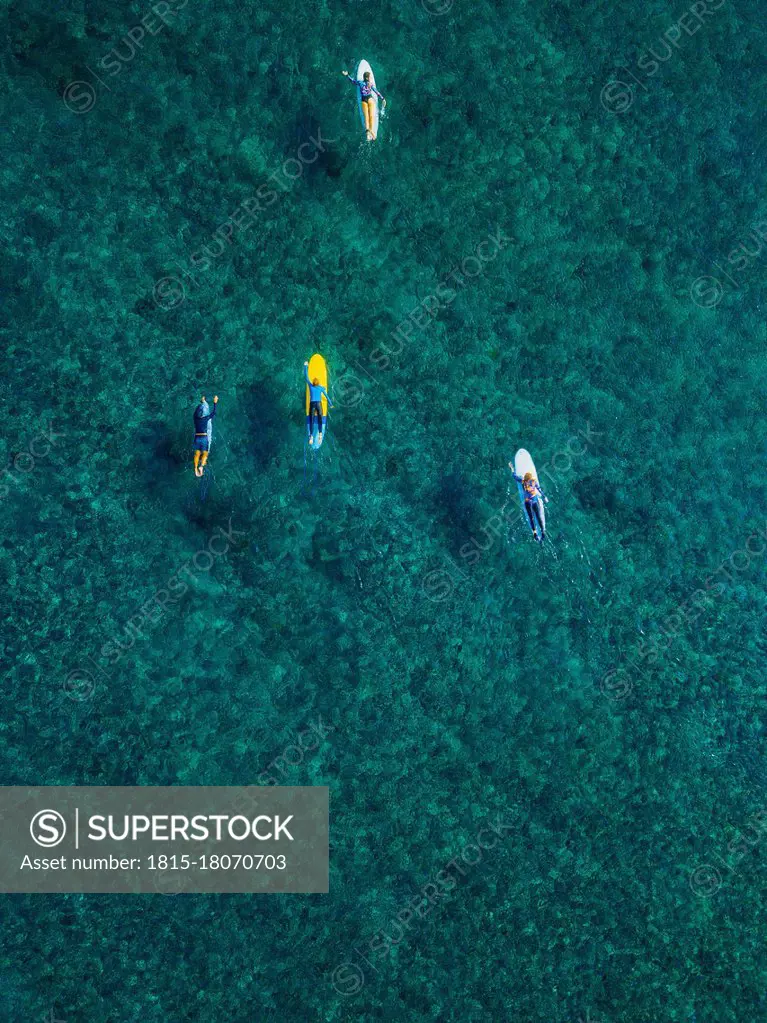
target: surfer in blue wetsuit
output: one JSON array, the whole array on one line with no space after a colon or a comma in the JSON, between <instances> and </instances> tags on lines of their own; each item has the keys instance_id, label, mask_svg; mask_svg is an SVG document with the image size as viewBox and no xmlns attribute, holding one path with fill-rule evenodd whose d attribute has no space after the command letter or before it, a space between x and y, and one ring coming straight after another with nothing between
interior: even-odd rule
<instances>
[{"instance_id":1,"label":"surfer in blue wetsuit","mask_svg":"<svg viewBox=\"0 0 767 1023\"><path fill-rule=\"evenodd\" d=\"M194 412L194 427L195 431L194 442L194 470L196 476L202 477L208 459L212 434L212 420L216 413L218 396L214 396L213 410L211 411L204 394Z\"/></svg>"},{"instance_id":2,"label":"surfer in blue wetsuit","mask_svg":"<svg viewBox=\"0 0 767 1023\"><path fill-rule=\"evenodd\" d=\"M384 107L386 103L385 97L375 88L371 81L371 73L368 71L364 72L363 77L361 81L351 77L348 71L344 70L342 74L347 77L351 83L356 85L359 89L361 101L365 119L367 141L375 140L376 137L373 130L374 121L373 100L373 95L377 95L381 100Z\"/></svg>"},{"instance_id":3,"label":"surfer in blue wetsuit","mask_svg":"<svg viewBox=\"0 0 767 1023\"><path fill-rule=\"evenodd\" d=\"M332 408L333 404L325 387L320 385L317 378L310 380L308 372L308 367L309 363L305 361L305 379L310 391L309 420L308 426L309 434L309 444L313 445L313 427L314 417L316 413L318 428L318 446L322 439L323 428L322 415L322 399L323 395L327 399L329 407Z\"/></svg>"},{"instance_id":4,"label":"surfer in blue wetsuit","mask_svg":"<svg viewBox=\"0 0 767 1023\"><path fill-rule=\"evenodd\" d=\"M537 479L530 471L521 476L516 474L513 463L509 461L509 467L516 482L521 485L524 493L524 505L533 533L534 539L538 540L538 535L536 527L536 521L541 530L541 543L545 538L545 528L543 524L539 504L541 498L548 504L548 499L543 492Z\"/></svg>"}]
</instances>

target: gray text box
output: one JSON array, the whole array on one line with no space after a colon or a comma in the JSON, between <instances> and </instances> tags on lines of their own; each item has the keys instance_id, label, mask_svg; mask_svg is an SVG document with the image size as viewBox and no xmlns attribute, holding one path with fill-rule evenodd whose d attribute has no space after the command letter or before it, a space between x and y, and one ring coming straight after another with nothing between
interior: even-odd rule
<instances>
[{"instance_id":1,"label":"gray text box","mask_svg":"<svg viewBox=\"0 0 767 1023\"><path fill-rule=\"evenodd\" d=\"M0 849L0 893L256 893L260 892L319 893L328 892L328 787L81 787L18 787L0 787L0 819L3 828Z\"/></svg>"}]
</instances>

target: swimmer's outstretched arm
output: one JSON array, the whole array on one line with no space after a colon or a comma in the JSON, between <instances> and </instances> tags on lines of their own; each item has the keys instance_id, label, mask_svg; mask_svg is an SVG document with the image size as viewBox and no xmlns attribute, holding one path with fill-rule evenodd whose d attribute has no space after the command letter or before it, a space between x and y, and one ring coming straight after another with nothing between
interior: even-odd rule
<instances>
[{"instance_id":1,"label":"swimmer's outstretched arm","mask_svg":"<svg viewBox=\"0 0 767 1023\"><path fill-rule=\"evenodd\" d=\"M217 405L219 399L217 395L215 395L213 401L214 403L212 412L210 412L208 416L203 416L199 417L201 423L202 422L207 423L210 419L214 417L216 413ZM205 395L201 395L201 401L206 401Z\"/></svg>"},{"instance_id":2,"label":"swimmer's outstretched arm","mask_svg":"<svg viewBox=\"0 0 767 1023\"><path fill-rule=\"evenodd\" d=\"M350 82L358 86L362 86L365 83L350 76L348 71L345 70L341 72L344 76L348 77ZM383 95L383 94L374 87L371 87L373 92L382 100L385 105L387 101Z\"/></svg>"},{"instance_id":3,"label":"swimmer's outstretched arm","mask_svg":"<svg viewBox=\"0 0 767 1023\"><path fill-rule=\"evenodd\" d=\"M324 387L320 386L321 395L324 395L328 401L330 408L334 407L331 399L327 391ZM311 381L309 377L308 370L308 362L305 362L304 365L305 379L308 386L314 386Z\"/></svg>"}]
</instances>

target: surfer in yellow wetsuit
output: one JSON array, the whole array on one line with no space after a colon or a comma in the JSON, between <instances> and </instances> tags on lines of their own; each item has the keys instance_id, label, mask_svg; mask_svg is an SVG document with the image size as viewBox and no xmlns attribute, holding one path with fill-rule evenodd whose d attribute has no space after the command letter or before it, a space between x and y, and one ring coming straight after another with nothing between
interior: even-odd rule
<instances>
[{"instance_id":1,"label":"surfer in yellow wetsuit","mask_svg":"<svg viewBox=\"0 0 767 1023\"><path fill-rule=\"evenodd\" d=\"M345 69L342 74L349 78L350 82L358 87L365 121L367 141L375 140L376 136L373 130L374 122L374 106L373 95L380 97L383 108L387 104L384 97L371 82L371 71L365 71L361 81L351 77Z\"/></svg>"},{"instance_id":2,"label":"surfer in yellow wetsuit","mask_svg":"<svg viewBox=\"0 0 767 1023\"><path fill-rule=\"evenodd\" d=\"M541 530L541 541L545 540L545 528L543 524L539 503L541 499L548 504L548 499L543 492L537 479L531 472L526 472L523 477L516 474L513 463L509 461L509 467L515 480L522 486L524 494L524 505L533 533L534 539L538 539L536 520Z\"/></svg>"}]
</instances>

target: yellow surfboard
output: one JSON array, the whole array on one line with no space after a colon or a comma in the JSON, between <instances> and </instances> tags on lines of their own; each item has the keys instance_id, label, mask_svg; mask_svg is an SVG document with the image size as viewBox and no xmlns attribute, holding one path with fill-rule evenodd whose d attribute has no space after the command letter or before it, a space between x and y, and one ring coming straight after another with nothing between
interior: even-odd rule
<instances>
[{"instance_id":1,"label":"yellow surfboard","mask_svg":"<svg viewBox=\"0 0 767 1023\"><path fill-rule=\"evenodd\" d=\"M328 375L326 362L320 354L316 353L310 358L308 369L308 376L311 381L318 380L320 385L328 390ZM307 385L305 399L305 415L309 415L310 395L309 387ZM328 406L327 399L323 394L322 399L322 410L323 418L327 416Z\"/></svg>"},{"instance_id":2,"label":"yellow surfboard","mask_svg":"<svg viewBox=\"0 0 767 1023\"><path fill-rule=\"evenodd\" d=\"M322 421L322 428L320 432L316 423L312 424L309 417L310 401L310 390L307 384L306 389L305 403L307 432L310 438L310 445L316 430L316 437L314 441L315 450L322 445L326 430L328 407L328 401L324 394L321 399ZM327 366L324 359L320 354L316 353L310 359L307 372L310 381L318 380L319 385L323 386L327 391L328 387L328 375Z\"/></svg>"}]
</instances>

